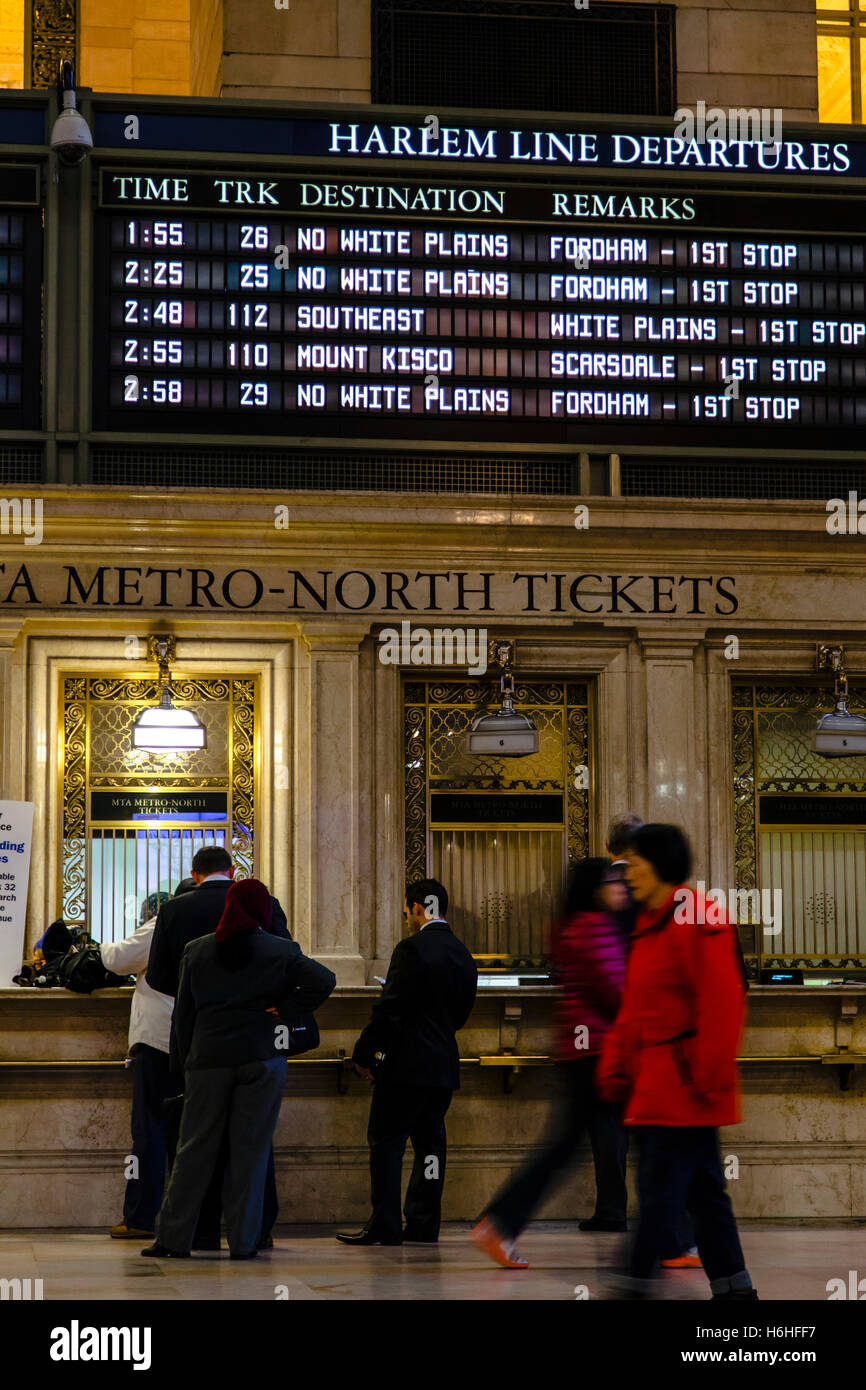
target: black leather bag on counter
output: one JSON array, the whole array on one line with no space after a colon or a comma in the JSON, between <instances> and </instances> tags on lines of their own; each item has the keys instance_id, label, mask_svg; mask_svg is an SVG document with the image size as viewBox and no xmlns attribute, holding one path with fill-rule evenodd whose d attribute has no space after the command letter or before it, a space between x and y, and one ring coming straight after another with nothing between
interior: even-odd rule
<instances>
[{"instance_id":1,"label":"black leather bag on counter","mask_svg":"<svg viewBox=\"0 0 866 1390\"><path fill-rule=\"evenodd\" d=\"M132 977L118 975L106 968L102 960L100 947L94 943L79 948L73 947L62 960L58 974L58 982L72 992L89 994L98 989L119 987L133 983Z\"/></svg>"}]
</instances>

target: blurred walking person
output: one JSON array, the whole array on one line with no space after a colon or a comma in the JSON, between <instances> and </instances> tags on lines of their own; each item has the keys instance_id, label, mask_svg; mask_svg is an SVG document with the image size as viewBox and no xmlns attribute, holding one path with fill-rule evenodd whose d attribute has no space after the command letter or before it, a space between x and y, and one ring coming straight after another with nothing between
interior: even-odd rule
<instances>
[{"instance_id":1,"label":"blurred walking person","mask_svg":"<svg viewBox=\"0 0 866 1390\"><path fill-rule=\"evenodd\" d=\"M691 874L691 852L685 836L675 825L647 824L635 831L628 850L627 881L640 909L631 944L622 1007L604 1042L598 1074L600 1092L610 1103L625 1103L625 1125L636 1127L639 1138L639 1224L627 1272L614 1281L621 1297L650 1297L659 1286L658 1265L687 1208L692 1220L698 1250L714 1299L749 1300L758 1298L747 1272L719 1156L718 1126L737 1123L741 1118L736 1056L744 1015L745 983L736 928L727 923L721 910L684 885Z\"/></svg>"},{"instance_id":2,"label":"blurred walking person","mask_svg":"<svg viewBox=\"0 0 866 1390\"><path fill-rule=\"evenodd\" d=\"M556 1043L557 1069L561 1096L551 1116L541 1151L527 1162L519 1173L501 1189L471 1233L470 1240L505 1268L525 1268L529 1264L516 1253L515 1242L556 1179L568 1172L576 1151L587 1131L608 1135L607 1145L615 1144L619 1121L618 1107L602 1102L595 1085L596 1067L603 1040L619 1009L625 972L626 944L615 916L627 902L624 887L616 875L611 876L609 860L594 857L577 863L570 869L561 919L554 929L552 954L561 991L558 1008ZM625 1230L625 1183L621 1176L622 1191L614 1194L623 1211L622 1222L609 1228ZM609 1164L601 1174L603 1185L612 1168L616 1179L616 1164Z\"/></svg>"},{"instance_id":3,"label":"blurred walking person","mask_svg":"<svg viewBox=\"0 0 866 1390\"><path fill-rule=\"evenodd\" d=\"M230 1254L236 1260L256 1257L269 1152L280 1109L287 1063L273 1015L266 1011L276 1008L284 1025L315 1010L333 990L336 980L330 970L303 955L296 943L268 934L273 909L269 892L261 882L252 878L231 884L225 896L225 908L214 933L192 941L183 950L172 1032L172 1052L184 1074L184 1097L179 1142L166 1193L156 1223L156 1243L140 1253L159 1258L188 1257L205 1191L218 1161L224 1130L228 1140L228 1163L225 1176L224 1205Z\"/></svg>"},{"instance_id":4,"label":"blurred walking person","mask_svg":"<svg viewBox=\"0 0 866 1390\"><path fill-rule=\"evenodd\" d=\"M593 1218L579 1223L580 1231L626 1230L626 1169L628 1150L628 1130L620 1124L616 1128L614 1140L602 1148L596 1143L596 1131L590 1130L599 1197ZM626 907L615 915L629 943L637 920L638 904L633 896L626 877L629 862L626 856L634 833L645 823L635 812L626 812L613 816L609 826L604 848L612 858L611 869L622 881L627 895ZM661 1263L663 1268L701 1268L701 1263L687 1214L683 1213L682 1218L671 1232ZM619 1208L609 1200L605 1205L601 1199L601 1194L612 1190L622 1194Z\"/></svg>"},{"instance_id":5,"label":"blurred walking person","mask_svg":"<svg viewBox=\"0 0 866 1390\"><path fill-rule=\"evenodd\" d=\"M638 907L627 884L626 873L628 862L626 855L633 835L645 822L633 811L616 814L610 821L605 842L605 849L611 859L610 874L623 882L625 894L624 906L615 914L620 926L626 937L630 937L637 919Z\"/></svg>"},{"instance_id":6,"label":"blurred walking person","mask_svg":"<svg viewBox=\"0 0 866 1390\"><path fill-rule=\"evenodd\" d=\"M577 1223L581 1232L625 1232L627 1228L627 1194L626 1173L628 1150L628 1133L623 1126L618 1108L605 1106L598 1110L588 1126L595 1173L596 1191L595 1209L592 1216ZM611 858L607 879L619 881L622 885L621 905L612 913L625 939L626 949L637 917L637 908L625 879L627 861L624 856L632 835L644 822L634 811L614 815L609 825L604 849Z\"/></svg>"}]
</instances>

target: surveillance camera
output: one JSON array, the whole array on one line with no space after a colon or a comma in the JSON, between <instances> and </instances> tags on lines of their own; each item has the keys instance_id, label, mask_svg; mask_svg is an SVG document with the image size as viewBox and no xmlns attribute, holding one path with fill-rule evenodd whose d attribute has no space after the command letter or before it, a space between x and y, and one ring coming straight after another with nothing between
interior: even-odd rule
<instances>
[{"instance_id":1,"label":"surveillance camera","mask_svg":"<svg viewBox=\"0 0 866 1390\"><path fill-rule=\"evenodd\" d=\"M74 102L74 93L66 91L64 95L64 109L55 120L51 135L50 145L64 164L73 166L81 163L93 147L93 139L85 118L76 110ZM68 97L72 98L71 106L66 104Z\"/></svg>"},{"instance_id":2,"label":"surveillance camera","mask_svg":"<svg viewBox=\"0 0 866 1390\"><path fill-rule=\"evenodd\" d=\"M58 93L63 108L54 123L51 135L50 146L64 164L72 166L80 164L93 147L93 138L86 121L77 110L74 86L74 64L66 58L60 60L58 78Z\"/></svg>"}]
</instances>

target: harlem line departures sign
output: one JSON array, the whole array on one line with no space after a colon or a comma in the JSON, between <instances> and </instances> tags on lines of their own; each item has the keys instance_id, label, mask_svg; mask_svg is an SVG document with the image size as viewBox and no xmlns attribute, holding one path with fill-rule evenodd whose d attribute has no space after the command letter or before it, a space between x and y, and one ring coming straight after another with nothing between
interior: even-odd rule
<instances>
[{"instance_id":1,"label":"harlem line departures sign","mask_svg":"<svg viewBox=\"0 0 866 1390\"><path fill-rule=\"evenodd\" d=\"M382 175L345 164L293 174L236 168L101 168L94 268L96 368L93 418L97 429L353 440L424 439L538 445L845 449L859 447L866 415L866 256L860 200L829 190L819 198L799 188L723 187L685 176L633 182L611 173L606 183L515 181L510 172L467 167L463 180Z\"/></svg>"}]
</instances>

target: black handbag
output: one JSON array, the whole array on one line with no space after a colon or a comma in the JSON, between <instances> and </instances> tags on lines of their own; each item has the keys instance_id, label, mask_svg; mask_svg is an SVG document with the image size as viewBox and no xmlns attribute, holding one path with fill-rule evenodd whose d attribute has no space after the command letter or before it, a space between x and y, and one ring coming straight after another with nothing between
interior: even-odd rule
<instances>
[{"instance_id":1,"label":"black handbag","mask_svg":"<svg viewBox=\"0 0 866 1390\"><path fill-rule=\"evenodd\" d=\"M72 946L59 965L58 980L65 988L76 993L89 994L98 989L124 986L133 983L131 976L120 976L107 969L102 960L99 944L90 944L79 948Z\"/></svg>"},{"instance_id":2,"label":"black handbag","mask_svg":"<svg viewBox=\"0 0 866 1390\"><path fill-rule=\"evenodd\" d=\"M295 1056L318 1048L320 1041L320 1037L318 1025L313 1014L300 1015L293 1023L286 1024L289 1030L289 1045L285 1052L288 1057Z\"/></svg>"}]
</instances>

